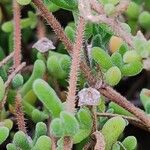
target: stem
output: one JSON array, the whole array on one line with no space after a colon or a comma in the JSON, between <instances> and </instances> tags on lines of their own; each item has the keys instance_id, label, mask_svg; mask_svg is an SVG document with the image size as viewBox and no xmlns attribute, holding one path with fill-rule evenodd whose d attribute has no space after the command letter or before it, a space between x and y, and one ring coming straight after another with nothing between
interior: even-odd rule
<instances>
[{"instance_id":1,"label":"stem","mask_svg":"<svg viewBox=\"0 0 150 150\"><path fill-rule=\"evenodd\" d=\"M92 135L94 135L95 139L96 139L96 143L94 149L95 150L105 150L105 143L103 134L99 131L95 131Z\"/></svg>"},{"instance_id":2,"label":"stem","mask_svg":"<svg viewBox=\"0 0 150 150\"><path fill-rule=\"evenodd\" d=\"M146 126L144 126L146 125L142 123L144 122L142 122L138 119L134 117L126 116L117 114L105 113L97 113L97 116L104 117L112 118L113 117L119 116L129 121L130 124L131 122L131 124L140 128L149 132L150 132L150 130L148 130Z\"/></svg>"},{"instance_id":3,"label":"stem","mask_svg":"<svg viewBox=\"0 0 150 150\"><path fill-rule=\"evenodd\" d=\"M41 15L44 19L45 17L45 19L55 32L60 40L62 41L68 50L69 51L71 51L73 48L72 44L65 34L64 35L64 31L60 24L57 20L53 15L51 12L49 12L47 8L46 8L41 0L32 0L33 2L37 7L41 13Z\"/></svg>"},{"instance_id":4,"label":"stem","mask_svg":"<svg viewBox=\"0 0 150 150\"><path fill-rule=\"evenodd\" d=\"M120 3L116 6L115 15L116 16L121 14L126 11L128 7L131 0L128 0L124 1L120 1Z\"/></svg>"},{"instance_id":5,"label":"stem","mask_svg":"<svg viewBox=\"0 0 150 150\"><path fill-rule=\"evenodd\" d=\"M142 121L149 130L150 126L150 118L140 109L136 107L129 101L127 99L117 92L112 88L111 87L104 84L100 85L102 86L97 86L98 84L97 80L95 79L89 70L90 70L88 66L85 66L85 64L83 64L80 66L86 78L90 85L96 85L97 91L98 89L100 93L112 101L116 103L120 106L124 108L134 115ZM92 80L90 79L93 78ZM99 82L101 83L100 80Z\"/></svg>"},{"instance_id":6,"label":"stem","mask_svg":"<svg viewBox=\"0 0 150 150\"><path fill-rule=\"evenodd\" d=\"M24 61L23 63L18 66L8 77L7 82L6 80L5 85L6 89L10 84L13 78L14 78L16 74L22 70L22 68L24 68L26 64Z\"/></svg>"},{"instance_id":7,"label":"stem","mask_svg":"<svg viewBox=\"0 0 150 150\"><path fill-rule=\"evenodd\" d=\"M73 114L75 107L76 92L77 88L76 86L77 84L78 76L80 65L80 58L81 50L83 42L84 27L85 25L84 19L81 17L80 16L79 21L76 33L76 41L74 45L72 56L72 63L70 69L71 67L69 82L68 92L67 99L67 103L66 107L67 111L72 112Z\"/></svg>"},{"instance_id":8,"label":"stem","mask_svg":"<svg viewBox=\"0 0 150 150\"><path fill-rule=\"evenodd\" d=\"M5 58L0 62L0 67L1 67L7 63L14 55L14 52L11 53Z\"/></svg>"},{"instance_id":9,"label":"stem","mask_svg":"<svg viewBox=\"0 0 150 150\"><path fill-rule=\"evenodd\" d=\"M15 101L15 114L17 122L17 123L19 130L24 131L22 132L27 133L26 130L25 121L22 105L22 101L21 103L22 100L21 95L18 90Z\"/></svg>"},{"instance_id":10,"label":"stem","mask_svg":"<svg viewBox=\"0 0 150 150\"><path fill-rule=\"evenodd\" d=\"M0 112L2 110L5 104L7 99L8 89L9 86L12 80L17 73L21 71L24 66L25 68L26 63L23 63L17 67L16 70L13 71L9 76L6 82L5 83L5 89L6 87L5 95L3 99L0 104Z\"/></svg>"},{"instance_id":11,"label":"stem","mask_svg":"<svg viewBox=\"0 0 150 150\"><path fill-rule=\"evenodd\" d=\"M20 22L21 24L21 18L20 20L21 14L20 7L18 3L17 4L16 0L13 0L13 4L14 18L14 68L16 68L20 65L21 59L21 26Z\"/></svg>"},{"instance_id":12,"label":"stem","mask_svg":"<svg viewBox=\"0 0 150 150\"><path fill-rule=\"evenodd\" d=\"M150 121L149 117L146 116L143 111L136 107L130 102L125 98L111 88L111 87L107 86L107 88L102 88L103 86L98 88L101 93L102 94L108 98L121 106L127 110L132 113L138 118L145 123L145 124L149 129L150 127ZM40 0L33 0L34 4L38 7L39 11L43 14L41 14L46 20L51 27L52 25L52 27L61 41L65 43L64 44L69 52L73 51L72 50L72 45L66 36L58 21L55 19L51 12L50 13ZM84 74L84 75L87 79L87 80L90 84L90 86L94 86L95 85L97 81L95 77L91 74L91 70L90 69L85 62L81 61L80 66L81 69ZM111 91L113 91L113 97L110 91L110 89L112 89ZM55 24L57 24L57 29L55 29ZM118 96L119 94L119 98L118 100ZM63 37L62 39L60 38Z\"/></svg>"},{"instance_id":13,"label":"stem","mask_svg":"<svg viewBox=\"0 0 150 150\"><path fill-rule=\"evenodd\" d=\"M40 39L44 37L45 37L46 33L46 30L44 25L43 22L42 22L40 17L39 16L38 26L37 27L37 31L38 39Z\"/></svg>"},{"instance_id":14,"label":"stem","mask_svg":"<svg viewBox=\"0 0 150 150\"><path fill-rule=\"evenodd\" d=\"M69 137L64 137L64 150L71 150L72 148L73 142L71 138Z\"/></svg>"},{"instance_id":15,"label":"stem","mask_svg":"<svg viewBox=\"0 0 150 150\"><path fill-rule=\"evenodd\" d=\"M140 109L136 107L124 97L117 92L115 90L108 86L105 87L107 88L102 89L104 88L99 89L100 93L102 94L113 101L114 102L116 103L130 112L138 118L146 125L149 130L150 128L150 118Z\"/></svg>"}]
</instances>

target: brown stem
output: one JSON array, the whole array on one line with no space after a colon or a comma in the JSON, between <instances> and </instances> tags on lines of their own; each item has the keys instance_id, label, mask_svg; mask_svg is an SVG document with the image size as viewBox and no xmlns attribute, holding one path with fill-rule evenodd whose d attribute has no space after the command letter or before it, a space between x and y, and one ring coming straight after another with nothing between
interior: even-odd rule
<instances>
[{"instance_id":1,"label":"brown stem","mask_svg":"<svg viewBox=\"0 0 150 150\"><path fill-rule=\"evenodd\" d=\"M96 144L95 145L94 150L105 150L105 143L103 134L99 131L95 131L93 134L96 140Z\"/></svg>"},{"instance_id":2,"label":"brown stem","mask_svg":"<svg viewBox=\"0 0 150 150\"><path fill-rule=\"evenodd\" d=\"M145 115L143 111L138 108L136 108L133 104L126 100L126 98L125 98L115 91L110 87L106 87L108 88L98 88L101 93L102 94L108 98L121 106L126 109L130 112L132 113L138 118L145 123L145 124L149 129L150 127L150 119ZM42 14L42 15L47 21L50 26L52 26L52 27L61 41L65 43L64 44L69 52L71 52L73 46L68 39L65 34L59 23L54 17L47 9L40 0L33 0L34 4L37 6L39 10ZM91 74L91 71L89 67L82 61L81 60L80 67L81 69L84 74L84 75L87 79L87 80L90 84L92 86L97 83L94 81L96 81L95 77ZM55 28L55 23L57 26L56 30ZM112 94L111 92L113 92L113 96ZM118 96L119 94L119 98Z\"/></svg>"},{"instance_id":3,"label":"brown stem","mask_svg":"<svg viewBox=\"0 0 150 150\"><path fill-rule=\"evenodd\" d=\"M115 90L108 86L107 86L103 89L104 88L99 89L100 93L102 94L113 101L133 114L138 118L146 125L149 130L150 128L150 118L140 109L136 107L124 97L117 92Z\"/></svg>"},{"instance_id":4,"label":"brown stem","mask_svg":"<svg viewBox=\"0 0 150 150\"><path fill-rule=\"evenodd\" d=\"M42 39L41 38L45 37L46 34L46 30L44 25L43 22L42 23L40 16L39 19L37 29L37 33L38 39Z\"/></svg>"},{"instance_id":5,"label":"brown stem","mask_svg":"<svg viewBox=\"0 0 150 150\"><path fill-rule=\"evenodd\" d=\"M97 115L96 110L96 106L92 106L90 109L92 114L93 121L93 125L91 133L96 132L98 128L97 121Z\"/></svg>"},{"instance_id":6,"label":"brown stem","mask_svg":"<svg viewBox=\"0 0 150 150\"><path fill-rule=\"evenodd\" d=\"M129 121L129 123L131 123L133 125L142 129L150 132L150 130L148 130L146 126L144 126L146 125L142 123L144 122L140 122L142 121L134 117L126 116L117 114L105 113L97 113L98 116L102 117L106 117L110 118L114 117L119 116Z\"/></svg>"},{"instance_id":7,"label":"brown stem","mask_svg":"<svg viewBox=\"0 0 150 150\"><path fill-rule=\"evenodd\" d=\"M69 137L64 137L64 150L71 150L72 148L73 142L71 138Z\"/></svg>"},{"instance_id":8,"label":"brown stem","mask_svg":"<svg viewBox=\"0 0 150 150\"><path fill-rule=\"evenodd\" d=\"M131 0L128 0L124 1L120 1L120 2L116 7L115 14L113 15L117 15L116 16L121 14L126 11L128 7Z\"/></svg>"},{"instance_id":9,"label":"brown stem","mask_svg":"<svg viewBox=\"0 0 150 150\"><path fill-rule=\"evenodd\" d=\"M21 13L19 4L15 1L17 0L13 0L13 8L14 14L13 12L14 16L14 68L16 68L20 65L21 59L21 23L20 25L21 18L20 20L21 16Z\"/></svg>"},{"instance_id":10,"label":"brown stem","mask_svg":"<svg viewBox=\"0 0 150 150\"><path fill-rule=\"evenodd\" d=\"M97 87L97 88L102 95L103 95L112 101L116 103L120 106L124 108L130 112L142 121L146 125L149 130L150 126L150 118L140 109L136 107L124 97L117 92L112 88L103 84L102 85L100 84L102 86ZM80 67L81 67L81 69L90 85L92 85L92 86L97 84L98 86L97 82L98 83L97 81L89 71L90 70L89 67L82 63ZM91 79L92 77L92 81Z\"/></svg>"},{"instance_id":11,"label":"brown stem","mask_svg":"<svg viewBox=\"0 0 150 150\"><path fill-rule=\"evenodd\" d=\"M67 111L72 112L73 114L75 107L76 91L76 87L77 83L79 70L80 66L80 60L81 50L83 42L84 27L85 25L84 19L81 17L80 16L79 21L76 33L76 42L75 42L72 54L72 63L70 69L71 67L69 82L68 92L67 99L67 103L66 107Z\"/></svg>"},{"instance_id":12,"label":"brown stem","mask_svg":"<svg viewBox=\"0 0 150 150\"><path fill-rule=\"evenodd\" d=\"M40 12L43 18L45 18L45 19L55 32L60 40L62 41L68 50L69 51L70 51L74 48L73 47L70 41L64 33L64 31L60 24L57 20L53 15L51 12L49 12L47 8L46 8L41 0L32 0L35 5L36 5Z\"/></svg>"},{"instance_id":13,"label":"brown stem","mask_svg":"<svg viewBox=\"0 0 150 150\"><path fill-rule=\"evenodd\" d=\"M11 53L5 58L0 62L0 67L1 67L7 63L14 55L14 52Z\"/></svg>"},{"instance_id":14,"label":"brown stem","mask_svg":"<svg viewBox=\"0 0 150 150\"><path fill-rule=\"evenodd\" d=\"M27 133L26 130L25 121L22 105L22 101L21 103L22 100L21 95L18 90L15 101L15 114L17 122L17 123L19 130L24 131L22 132Z\"/></svg>"},{"instance_id":15,"label":"brown stem","mask_svg":"<svg viewBox=\"0 0 150 150\"><path fill-rule=\"evenodd\" d=\"M5 104L7 99L8 89L9 86L12 80L17 73L21 71L24 66L25 68L26 63L23 63L17 67L8 77L7 81L5 83L5 89L6 87L5 95L3 99L0 104L0 112L2 110Z\"/></svg>"},{"instance_id":16,"label":"brown stem","mask_svg":"<svg viewBox=\"0 0 150 150\"><path fill-rule=\"evenodd\" d=\"M16 74L22 70L22 68L24 68L26 64L25 62L21 63L8 77L7 82L6 80L5 85L6 89L10 84L12 80L15 76Z\"/></svg>"}]
</instances>

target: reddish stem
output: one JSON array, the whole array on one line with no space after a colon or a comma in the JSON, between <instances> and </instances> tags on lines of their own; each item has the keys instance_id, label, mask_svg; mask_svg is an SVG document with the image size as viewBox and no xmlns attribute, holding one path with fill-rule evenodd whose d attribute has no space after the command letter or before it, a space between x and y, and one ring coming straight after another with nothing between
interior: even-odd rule
<instances>
[{"instance_id":1,"label":"reddish stem","mask_svg":"<svg viewBox=\"0 0 150 150\"><path fill-rule=\"evenodd\" d=\"M14 16L14 68L18 67L20 65L21 59L21 24L20 26L21 18L20 20L21 14L20 7L18 3L17 4L16 0L13 0L13 8L14 14L13 12Z\"/></svg>"}]
</instances>

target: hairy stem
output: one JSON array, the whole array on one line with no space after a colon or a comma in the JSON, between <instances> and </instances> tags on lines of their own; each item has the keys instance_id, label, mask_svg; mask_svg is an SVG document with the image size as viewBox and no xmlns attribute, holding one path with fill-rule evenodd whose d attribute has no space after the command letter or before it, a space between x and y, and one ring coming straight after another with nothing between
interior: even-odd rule
<instances>
[{"instance_id":1,"label":"hairy stem","mask_svg":"<svg viewBox=\"0 0 150 150\"><path fill-rule=\"evenodd\" d=\"M150 118L140 109L136 107L124 97L113 89L111 87L107 86L104 88L99 89L100 93L102 94L113 101L114 102L121 106L133 114L138 118L146 125L149 130L150 128Z\"/></svg>"},{"instance_id":2,"label":"hairy stem","mask_svg":"<svg viewBox=\"0 0 150 150\"><path fill-rule=\"evenodd\" d=\"M0 62L0 67L1 67L7 63L14 55L14 52L11 53L5 58Z\"/></svg>"},{"instance_id":3,"label":"hairy stem","mask_svg":"<svg viewBox=\"0 0 150 150\"><path fill-rule=\"evenodd\" d=\"M110 118L114 117L119 116L129 121L129 123L131 123L133 125L142 129L150 132L150 130L148 130L146 126L144 126L146 125L142 123L144 122L140 122L142 121L134 117L126 116L117 114L107 113L97 113L97 116L102 117L106 117Z\"/></svg>"},{"instance_id":4,"label":"hairy stem","mask_svg":"<svg viewBox=\"0 0 150 150\"><path fill-rule=\"evenodd\" d=\"M132 113L138 118L145 123L145 124L149 129L150 127L150 119L145 115L143 111L133 105L131 102L127 101L127 99L122 96L117 92L112 89L111 87L107 86L109 88L104 88L100 87L98 88L101 93L102 94L108 98L121 106L127 110ZM70 51L71 53L73 46L68 39L65 34L59 23L54 17L47 9L40 0L33 0L34 4L38 7L39 11L43 14L42 15L46 20L51 27L52 25L52 27L61 41L64 42L65 45L69 53ZM92 86L97 83L97 81L93 75L92 76L90 68L87 65L87 64L82 61L81 60L80 67L81 69L84 74L84 75L87 79L87 80L90 84ZM57 28L56 30L54 25L55 25L56 24L57 24ZM113 98L111 93L113 90L113 96L114 96ZM54 22L58 22L56 23L54 24ZM111 92L109 91L111 88ZM119 98L118 100L118 96L119 94ZM63 37L62 39L60 38Z\"/></svg>"},{"instance_id":5,"label":"hairy stem","mask_svg":"<svg viewBox=\"0 0 150 150\"><path fill-rule=\"evenodd\" d=\"M71 138L69 137L64 137L64 150L71 150L72 148L73 142Z\"/></svg>"},{"instance_id":6,"label":"hairy stem","mask_svg":"<svg viewBox=\"0 0 150 150\"><path fill-rule=\"evenodd\" d=\"M40 16L39 19L37 29L37 33L38 39L42 39L41 38L45 37L46 34L46 30L44 25L43 22L42 23Z\"/></svg>"},{"instance_id":7,"label":"hairy stem","mask_svg":"<svg viewBox=\"0 0 150 150\"><path fill-rule=\"evenodd\" d=\"M80 64L80 58L82 46L83 42L84 30L85 23L83 18L81 17L80 16L79 21L76 33L76 42L75 42L72 54L72 61L70 74L69 83L67 99L67 103L66 107L67 111L72 112L73 114L75 107L76 91L77 86L76 88L77 83L79 70Z\"/></svg>"},{"instance_id":8,"label":"hairy stem","mask_svg":"<svg viewBox=\"0 0 150 150\"><path fill-rule=\"evenodd\" d=\"M93 133L93 137L94 136L96 140L96 144L95 145L94 150L105 150L105 144L104 137L102 133L99 132L101 131L96 131Z\"/></svg>"},{"instance_id":9,"label":"hairy stem","mask_svg":"<svg viewBox=\"0 0 150 150\"><path fill-rule=\"evenodd\" d=\"M6 80L5 85L6 89L10 84L12 80L18 72L20 72L22 69L23 68L26 66L26 63L24 62L20 64L8 77L7 82Z\"/></svg>"},{"instance_id":10,"label":"hairy stem","mask_svg":"<svg viewBox=\"0 0 150 150\"><path fill-rule=\"evenodd\" d=\"M23 63L19 65L8 77L7 81L5 82L6 92L5 90L5 95L3 99L0 104L0 112L2 110L5 104L7 99L8 89L9 86L12 80L17 73L21 71L24 66L25 68L26 63Z\"/></svg>"},{"instance_id":11,"label":"hairy stem","mask_svg":"<svg viewBox=\"0 0 150 150\"><path fill-rule=\"evenodd\" d=\"M61 40L69 51L70 51L74 48L73 47L70 41L64 33L64 31L60 24L57 20L53 15L51 12L49 12L47 8L46 8L41 0L32 0L33 2L37 7L41 14L44 19L45 17L45 19L55 32L60 40Z\"/></svg>"},{"instance_id":12,"label":"hairy stem","mask_svg":"<svg viewBox=\"0 0 150 150\"><path fill-rule=\"evenodd\" d=\"M14 16L14 68L16 68L20 65L21 59L21 23L20 25L21 19L20 20L21 16L21 13L19 4L15 1L17 0L13 0L13 8L14 14L13 12Z\"/></svg>"},{"instance_id":13,"label":"hairy stem","mask_svg":"<svg viewBox=\"0 0 150 150\"><path fill-rule=\"evenodd\" d=\"M22 106L22 101L21 103L22 100L21 95L18 90L15 101L15 114L17 122L17 123L19 130L23 131L25 134L26 132L25 120Z\"/></svg>"}]
</instances>

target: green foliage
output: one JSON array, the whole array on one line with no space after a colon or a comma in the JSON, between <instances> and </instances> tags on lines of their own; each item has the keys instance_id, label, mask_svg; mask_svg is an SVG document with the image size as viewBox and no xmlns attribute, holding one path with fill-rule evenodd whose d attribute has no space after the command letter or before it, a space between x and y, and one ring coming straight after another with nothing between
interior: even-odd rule
<instances>
[{"instance_id":1,"label":"green foliage","mask_svg":"<svg viewBox=\"0 0 150 150\"><path fill-rule=\"evenodd\" d=\"M42 121L43 121L49 117L48 115L43 112L39 111L38 109L34 109L32 112L32 120L36 123Z\"/></svg>"},{"instance_id":2,"label":"green foliage","mask_svg":"<svg viewBox=\"0 0 150 150\"><path fill-rule=\"evenodd\" d=\"M133 115L125 109L120 106L117 104L113 102L110 102L109 104L109 108L112 108L114 111L114 113L122 115L131 116Z\"/></svg>"},{"instance_id":3,"label":"green foliage","mask_svg":"<svg viewBox=\"0 0 150 150\"><path fill-rule=\"evenodd\" d=\"M48 0L46 1L51 1L58 6L64 9L70 10L73 11L71 10L76 10L77 8L77 4L78 4L77 0Z\"/></svg>"},{"instance_id":4,"label":"green foliage","mask_svg":"<svg viewBox=\"0 0 150 150\"><path fill-rule=\"evenodd\" d=\"M66 26L65 31L66 34L69 39L73 42L75 41L75 30L70 26Z\"/></svg>"},{"instance_id":5,"label":"green foliage","mask_svg":"<svg viewBox=\"0 0 150 150\"><path fill-rule=\"evenodd\" d=\"M0 95L0 103L3 99L5 94L5 87L3 79L0 77L0 88L1 86Z\"/></svg>"},{"instance_id":6,"label":"green foliage","mask_svg":"<svg viewBox=\"0 0 150 150\"><path fill-rule=\"evenodd\" d=\"M134 2L130 2L130 3L126 12L126 14L129 18L133 19L137 19L140 13L140 9L139 5L138 5Z\"/></svg>"},{"instance_id":7,"label":"green foliage","mask_svg":"<svg viewBox=\"0 0 150 150\"><path fill-rule=\"evenodd\" d=\"M119 52L115 52L111 55L111 59L113 63L113 64L119 68L121 68L123 66L123 62L121 54Z\"/></svg>"},{"instance_id":8,"label":"green foliage","mask_svg":"<svg viewBox=\"0 0 150 150\"><path fill-rule=\"evenodd\" d=\"M138 61L133 61L135 62L132 62L128 64L126 64L123 66L121 71L124 76L134 76L140 73L141 72L143 68L143 64L142 63Z\"/></svg>"},{"instance_id":9,"label":"green foliage","mask_svg":"<svg viewBox=\"0 0 150 150\"><path fill-rule=\"evenodd\" d=\"M15 0L21 5L26 5L30 3L32 1L30 0Z\"/></svg>"},{"instance_id":10,"label":"green foliage","mask_svg":"<svg viewBox=\"0 0 150 150\"><path fill-rule=\"evenodd\" d=\"M24 29L28 27L33 28L35 28L37 24L37 18L35 14L33 12L29 11L28 14L28 18L21 19L21 29ZM1 27L4 32L12 32L13 30L13 21L9 21L5 22L2 26L3 27ZM21 1L23 0L18 0Z\"/></svg>"},{"instance_id":11,"label":"green foliage","mask_svg":"<svg viewBox=\"0 0 150 150\"><path fill-rule=\"evenodd\" d=\"M39 137L47 134L47 127L45 123L41 122L40 122L36 124L35 130L35 134L33 140L33 144L37 143L36 142L39 138Z\"/></svg>"},{"instance_id":12,"label":"green foliage","mask_svg":"<svg viewBox=\"0 0 150 150\"><path fill-rule=\"evenodd\" d=\"M51 114L53 118L56 117L58 117L60 113L63 109L63 108L62 104L60 100L53 89L43 80L42 79L38 79L34 81L33 85L33 89L38 98L48 110Z\"/></svg>"},{"instance_id":13,"label":"green foliage","mask_svg":"<svg viewBox=\"0 0 150 150\"><path fill-rule=\"evenodd\" d=\"M113 66L113 64L111 60L111 57L106 53L108 52L106 52L102 49L98 47L94 47L93 49L92 47L92 52L91 53L92 57L99 65L102 69L108 69Z\"/></svg>"},{"instance_id":14,"label":"green foliage","mask_svg":"<svg viewBox=\"0 0 150 150\"><path fill-rule=\"evenodd\" d=\"M9 135L9 129L6 127L0 127L0 145L6 140Z\"/></svg>"},{"instance_id":15,"label":"green foliage","mask_svg":"<svg viewBox=\"0 0 150 150\"><path fill-rule=\"evenodd\" d=\"M67 55L57 53L53 52L50 52L49 55L47 62L47 66L49 73L57 79L65 79L68 75L70 68L71 60L69 56Z\"/></svg>"},{"instance_id":16,"label":"green foliage","mask_svg":"<svg viewBox=\"0 0 150 150\"><path fill-rule=\"evenodd\" d=\"M126 23L121 23L122 28L128 33L131 33L131 29L129 25Z\"/></svg>"},{"instance_id":17,"label":"green foliage","mask_svg":"<svg viewBox=\"0 0 150 150\"><path fill-rule=\"evenodd\" d=\"M77 119L73 116L74 115L70 113L65 111L62 111L60 114L60 118L56 118L52 120L50 129L51 133L52 134L57 137L69 136L73 137L79 130L79 125Z\"/></svg>"},{"instance_id":18,"label":"green foliage","mask_svg":"<svg viewBox=\"0 0 150 150\"><path fill-rule=\"evenodd\" d=\"M9 144L8 143L6 147L7 149L8 150L17 150L17 147L14 145L16 144L10 143Z\"/></svg>"},{"instance_id":19,"label":"green foliage","mask_svg":"<svg viewBox=\"0 0 150 150\"><path fill-rule=\"evenodd\" d=\"M51 134L55 136L56 137L63 137L64 135L64 129L63 124L60 118L57 118L53 119L50 126L50 130Z\"/></svg>"},{"instance_id":20,"label":"green foliage","mask_svg":"<svg viewBox=\"0 0 150 150\"><path fill-rule=\"evenodd\" d=\"M150 13L148 11L144 11L140 14L139 18L139 22L141 26L145 29L149 29L150 23Z\"/></svg>"},{"instance_id":21,"label":"green foliage","mask_svg":"<svg viewBox=\"0 0 150 150\"><path fill-rule=\"evenodd\" d=\"M43 135L44 136L40 136L37 141L34 147L33 146L33 150L51 150L52 149L51 146L52 148L51 144L52 145L50 137Z\"/></svg>"},{"instance_id":22,"label":"green foliage","mask_svg":"<svg viewBox=\"0 0 150 150\"><path fill-rule=\"evenodd\" d=\"M128 51L123 55L123 59L124 63L131 63L135 61L141 61L141 57L140 56L136 51L132 50L133 51Z\"/></svg>"},{"instance_id":23,"label":"green foliage","mask_svg":"<svg viewBox=\"0 0 150 150\"><path fill-rule=\"evenodd\" d=\"M104 140L105 138L106 145L105 149L107 150L111 150L111 149L113 145L117 140L123 131L126 125L126 122L123 118L119 117L116 117L109 119L104 125L102 129L102 133L104 136Z\"/></svg>"},{"instance_id":24,"label":"green foliage","mask_svg":"<svg viewBox=\"0 0 150 150\"><path fill-rule=\"evenodd\" d=\"M23 85L24 80L22 75L21 74L17 74L13 79L12 81L13 87L17 89L18 88Z\"/></svg>"},{"instance_id":25,"label":"green foliage","mask_svg":"<svg viewBox=\"0 0 150 150\"><path fill-rule=\"evenodd\" d=\"M60 114L60 118L62 122L64 130L64 132L65 136L69 136L73 137L79 130L79 126L78 122L74 116L74 115L68 112L64 111L63 110Z\"/></svg>"},{"instance_id":26,"label":"green foliage","mask_svg":"<svg viewBox=\"0 0 150 150\"><path fill-rule=\"evenodd\" d=\"M22 50L22 61L27 62L27 69L29 66L29 71L20 70L13 78L8 88L8 92L6 104L0 113L0 144L12 142L6 145L7 150L52 150L52 145L51 136L56 137L57 150L64 150L64 137L70 137L73 142L73 149L78 150L83 149L84 146L92 141L97 142L91 136L93 132L94 118L94 114L90 106L86 106L79 107L77 102L74 113L67 112L65 102L67 95L68 80L71 63L71 57L66 50L65 44L57 40L64 41L66 38L60 39L64 36L54 38L51 30L47 30L46 25L39 27L38 21L44 21L37 15L40 12L41 16L50 21L57 28L53 31L58 31L57 35L62 33L52 19L48 19L46 14L42 14L47 10L41 5L42 12L36 10L36 1L26 0L16 0L21 8ZM98 0L101 4L105 13L102 19L106 19L107 24L101 23L94 23L89 19L86 23L84 30L83 48L81 50L82 55L87 54L86 59L93 75L98 81L101 75L103 82L111 86L115 86L122 82L122 78L129 78L138 74L145 68L145 61L150 59L150 40L148 40L150 23L149 2L140 0L132 0L127 9L122 15L115 16L115 11L120 9L122 10L121 0ZM137 139L133 136L129 136L124 139L124 129L128 122L121 117L114 117L110 119L109 117L101 117L99 113L96 118L97 126L97 130L101 130L102 134L104 135L106 146L105 150L135 150L137 147ZM78 0L44 0L43 3L47 7L49 12L56 12L56 16L63 21L62 25L66 34L72 45L75 43L78 17L81 15L78 9ZM0 42L0 62L14 50L15 45L14 38L14 29L12 3L8 0L1 0L0 5L0 22L1 26L0 35L4 38ZM29 122L37 126L26 133L20 131L16 132L13 120L9 119L10 115L14 113L15 109L15 97L17 92L20 92L22 99L23 111ZM100 102L94 111L102 113L118 114L128 116L135 116L125 109L114 102L107 103L107 97L101 96ZM51 38L56 47L55 51L50 51L43 54L39 52L35 49L31 49L31 44L36 38L40 38L39 31L42 31L42 36ZM5 83L9 77L9 71L13 64L14 57L0 68L0 103L3 99L6 92ZM150 98L148 89L143 89L140 94L140 100L144 107L145 113L150 114ZM91 86L81 70L78 79L77 87L76 96L81 89ZM68 19L63 19L61 15L67 13L72 14L72 18L68 18L72 21L68 23ZM117 24L117 19L119 19L118 34L110 27ZM104 90L110 90L102 86L102 94L104 94ZM93 10L92 15L98 16L99 14ZM29 65L33 65L34 62L33 70L31 72ZM141 28L145 36L140 32L136 33ZM125 42L131 38L130 44ZM118 98L115 94L113 98ZM34 32L36 27L36 35ZM81 59L85 61L83 56Z\"/></svg>"},{"instance_id":27,"label":"green foliage","mask_svg":"<svg viewBox=\"0 0 150 150\"><path fill-rule=\"evenodd\" d=\"M105 13L109 16L111 16L115 11L115 6L113 4L109 3L107 5L106 3L104 7Z\"/></svg>"},{"instance_id":28,"label":"green foliage","mask_svg":"<svg viewBox=\"0 0 150 150\"><path fill-rule=\"evenodd\" d=\"M140 100L142 103L147 114L148 113L149 115L150 111L150 94L149 96L150 90L146 89L142 89L141 93L140 94Z\"/></svg>"},{"instance_id":29,"label":"green foliage","mask_svg":"<svg viewBox=\"0 0 150 150\"><path fill-rule=\"evenodd\" d=\"M133 136L129 136L125 138L122 143L124 147L128 150L135 150L137 147L137 139Z\"/></svg>"},{"instance_id":30,"label":"green foliage","mask_svg":"<svg viewBox=\"0 0 150 150\"><path fill-rule=\"evenodd\" d=\"M89 110L85 108L81 108L78 112L77 114L77 118L79 123L79 131L73 136L73 140L74 144L79 143L85 139L90 135L92 129L93 123L92 117L90 112Z\"/></svg>"},{"instance_id":31,"label":"green foliage","mask_svg":"<svg viewBox=\"0 0 150 150\"><path fill-rule=\"evenodd\" d=\"M32 141L30 141L28 136L23 132L21 131L17 131L19 132L16 132L13 139L13 143L19 148L23 150L31 150Z\"/></svg>"},{"instance_id":32,"label":"green foliage","mask_svg":"<svg viewBox=\"0 0 150 150\"><path fill-rule=\"evenodd\" d=\"M13 125L13 121L10 119L5 119L3 122L4 126L8 128L10 131L12 129Z\"/></svg>"},{"instance_id":33,"label":"green foliage","mask_svg":"<svg viewBox=\"0 0 150 150\"><path fill-rule=\"evenodd\" d=\"M113 143L112 150L120 150L121 149L119 144L118 143L117 141L114 145Z\"/></svg>"},{"instance_id":34,"label":"green foliage","mask_svg":"<svg viewBox=\"0 0 150 150\"><path fill-rule=\"evenodd\" d=\"M35 61L34 66L32 74L28 80L23 86L21 89L21 91L20 91L22 96L24 96L32 89L32 85L35 80L39 78L42 78L46 70L46 67L43 61L41 60L36 60L36 63Z\"/></svg>"},{"instance_id":35,"label":"green foliage","mask_svg":"<svg viewBox=\"0 0 150 150\"><path fill-rule=\"evenodd\" d=\"M107 71L105 75L106 83L107 83L112 86L114 86L118 84L121 79L121 72L119 68L115 66L113 67L112 67L109 69Z\"/></svg>"},{"instance_id":36,"label":"green foliage","mask_svg":"<svg viewBox=\"0 0 150 150\"><path fill-rule=\"evenodd\" d=\"M92 39L92 47L100 47L102 44L102 38L100 34L95 35Z\"/></svg>"}]
</instances>

